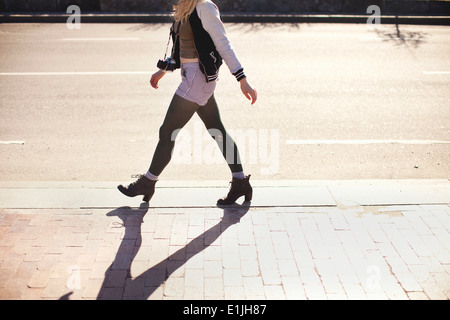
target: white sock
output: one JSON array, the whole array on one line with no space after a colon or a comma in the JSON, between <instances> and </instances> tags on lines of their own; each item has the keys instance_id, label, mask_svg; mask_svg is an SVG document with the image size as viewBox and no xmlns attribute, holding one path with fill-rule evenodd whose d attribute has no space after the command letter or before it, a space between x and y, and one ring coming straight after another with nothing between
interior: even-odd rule
<instances>
[{"instance_id":1,"label":"white sock","mask_svg":"<svg viewBox=\"0 0 450 320\"><path fill-rule=\"evenodd\" d=\"M159 177L160 176L156 176L151 173L149 172L151 171L147 171L147 172L144 176L150 180L157 181Z\"/></svg>"},{"instance_id":2,"label":"white sock","mask_svg":"<svg viewBox=\"0 0 450 320\"><path fill-rule=\"evenodd\" d=\"M232 175L233 178L242 179L246 178L245 177L244 172L242 171L240 172L233 172Z\"/></svg>"}]
</instances>

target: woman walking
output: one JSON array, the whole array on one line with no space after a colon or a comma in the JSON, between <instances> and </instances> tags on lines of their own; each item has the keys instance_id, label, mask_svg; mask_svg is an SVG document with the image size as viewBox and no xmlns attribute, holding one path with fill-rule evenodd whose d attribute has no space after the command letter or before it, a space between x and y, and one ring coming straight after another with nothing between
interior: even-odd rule
<instances>
[{"instance_id":1,"label":"woman walking","mask_svg":"<svg viewBox=\"0 0 450 320\"><path fill-rule=\"evenodd\" d=\"M151 86L156 89L161 78L169 71L181 68L182 81L173 97L162 125L159 131L159 140L150 167L147 172L136 181L127 186L119 185L118 189L124 194L131 197L143 195L143 201L149 201L153 195L159 176L170 161L175 142L176 134L191 118L196 112L218 144L221 151L227 162L232 174L231 188L227 196L217 201L218 205L232 204L243 195L246 201L250 201L252 197L252 188L249 181L250 175L245 176L235 141L228 135L222 123L218 107L214 95L219 70L223 60L240 85L242 93L254 104L257 98L257 93L248 82L243 68L236 55L226 34L217 6L211 0L180 0L178 4L174 6L174 22L171 29L171 36L173 41L172 56L165 60L158 62L159 71L153 74L150 80ZM210 132L220 132L214 135Z\"/></svg>"}]
</instances>

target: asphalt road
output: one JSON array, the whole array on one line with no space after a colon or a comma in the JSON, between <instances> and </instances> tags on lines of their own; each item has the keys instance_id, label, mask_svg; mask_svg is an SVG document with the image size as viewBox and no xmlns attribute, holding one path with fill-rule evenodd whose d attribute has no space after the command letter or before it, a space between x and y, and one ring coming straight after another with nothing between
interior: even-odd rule
<instances>
[{"instance_id":1,"label":"asphalt road","mask_svg":"<svg viewBox=\"0 0 450 320\"><path fill-rule=\"evenodd\" d=\"M227 31L250 82L258 90L259 100L251 107L226 67L222 67L216 95L225 125L238 139L246 171L256 179L415 179L450 178L450 27L382 25L378 30L369 30L366 25L336 24L226 24ZM63 24L0 24L0 181L72 180L89 181L130 181L130 175L147 171L158 137L158 130L180 78L179 72L166 75L157 91L150 87L148 81L165 49L169 24L82 24L80 30L70 30ZM213 143L195 115L182 132L171 163L160 178L167 180L229 180L228 166L217 155Z\"/></svg>"}]
</instances>

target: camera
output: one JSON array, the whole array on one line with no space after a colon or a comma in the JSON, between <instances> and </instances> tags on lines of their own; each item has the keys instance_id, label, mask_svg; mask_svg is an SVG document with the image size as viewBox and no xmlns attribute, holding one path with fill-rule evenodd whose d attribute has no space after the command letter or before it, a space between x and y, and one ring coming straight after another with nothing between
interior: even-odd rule
<instances>
[{"instance_id":1,"label":"camera","mask_svg":"<svg viewBox=\"0 0 450 320\"><path fill-rule=\"evenodd\" d=\"M176 62L173 58L169 57L167 59L163 60L159 60L157 64L157 67L162 70L167 71L173 72L176 68Z\"/></svg>"}]
</instances>

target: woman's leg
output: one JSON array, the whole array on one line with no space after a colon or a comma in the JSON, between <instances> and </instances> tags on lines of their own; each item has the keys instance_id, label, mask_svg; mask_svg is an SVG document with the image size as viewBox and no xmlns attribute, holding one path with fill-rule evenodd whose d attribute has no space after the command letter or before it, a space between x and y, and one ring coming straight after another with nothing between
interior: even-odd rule
<instances>
[{"instance_id":1,"label":"woman's leg","mask_svg":"<svg viewBox=\"0 0 450 320\"><path fill-rule=\"evenodd\" d=\"M227 133L221 120L219 110L213 94L205 106L201 106L197 109L197 113L205 125L206 128L214 139L215 139L224 157L227 161L229 168L233 174L242 173L242 179L243 177L243 170L237 146L232 137Z\"/></svg>"},{"instance_id":2,"label":"woman's leg","mask_svg":"<svg viewBox=\"0 0 450 320\"><path fill-rule=\"evenodd\" d=\"M175 94L168 109L163 123L159 131L159 140L148 172L155 176L159 176L168 163L170 162L175 142L175 139L178 132L177 129L182 129L191 118L198 108L198 104L189 101Z\"/></svg>"},{"instance_id":3,"label":"woman's leg","mask_svg":"<svg viewBox=\"0 0 450 320\"><path fill-rule=\"evenodd\" d=\"M143 176L142 176L136 181L127 186L119 185L118 188L122 193L130 197L133 197L139 195L144 195L143 201L150 201L155 191L155 184L159 175L170 161L175 139L178 132L177 129L182 129L198 108L197 104L188 101L175 94L169 107L164 121L159 132L159 141L155 151L149 171Z\"/></svg>"},{"instance_id":4,"label":"woman's leg","mask_svg":"<svg viewBox=\"0 0 450 320\"><path fill-rule=\"evenodd\" d=\"M244 174L237 146L235 142L226 131L222 122L217 104L213 95L205 106L202 106L197 109L197 113L204 123L210 134L215 139L221 150L223 155L227 161L229 167L232 172L232 176L231 187L226 197L222 198L217 201L217 205L227 205L235 203L236 200L242 196L245 196L245 201L251 201L252 199L253 190L249 181L251 175L245 176Z\"/></svg>"}]
</instances>

